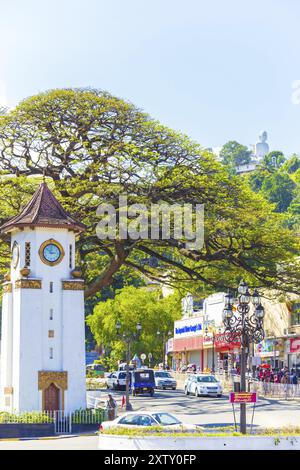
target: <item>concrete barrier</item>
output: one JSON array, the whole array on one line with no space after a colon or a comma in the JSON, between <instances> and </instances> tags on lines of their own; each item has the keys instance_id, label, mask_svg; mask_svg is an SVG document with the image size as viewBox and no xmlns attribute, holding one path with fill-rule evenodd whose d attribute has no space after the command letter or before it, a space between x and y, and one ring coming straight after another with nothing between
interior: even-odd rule
<instances>
[{"instance_id":1,"label":"concrete barrier","mask_svg":"<svg viewBox=\"0 0 300 470\"><path fill-rule=\"evenodd\" d=\"M4 424L0 424L0 439L11 438L20 438L43 437L47 437L54 436L54 423L39 424L29 423L28 424L24 423L6 423Z\"/></svg>"},{"instance_id":2,"label":"concrete barrier","mask_svg":"<svg viewBox=\"0 0 300 470\"><path fill-rule=\"evenodd\" d=\"M300 450L300 436L264 437L253 436L241 437L235 437L231 436L225 437L157 437L153 436L139 437L130 437L114 435L109 435L101 434L99 437L98 449L101 450Z\"/></svg>"}]
</instances>

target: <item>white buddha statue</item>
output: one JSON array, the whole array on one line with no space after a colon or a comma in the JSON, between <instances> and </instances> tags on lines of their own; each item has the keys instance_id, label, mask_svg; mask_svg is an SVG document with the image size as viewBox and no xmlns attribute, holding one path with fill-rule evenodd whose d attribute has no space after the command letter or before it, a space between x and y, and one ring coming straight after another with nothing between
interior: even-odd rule
<instances>
[{"instance_id":1,"label":"white buddha statue","mask_svg":"<svg viewBox=\"0 0 300 470\"><path fill-rule=\"evenodd\" d=\"M269 153L269 146L267 142L267 133L266 131L262 131L259 136L259 140L255 145L255 154L257 158L257 159L261 159L266 155Z\"/></svg>"}]
</instances>

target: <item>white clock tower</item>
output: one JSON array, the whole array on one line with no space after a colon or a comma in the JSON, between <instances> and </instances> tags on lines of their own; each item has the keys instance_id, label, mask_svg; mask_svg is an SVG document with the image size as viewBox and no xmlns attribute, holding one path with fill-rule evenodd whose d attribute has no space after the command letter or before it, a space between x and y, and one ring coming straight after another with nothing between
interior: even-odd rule
<instances>
[{"instance_id":1,"label":"white clock tower","mask_svg":"<svg viewBox=\"0 0 300 470\"><path fill-rule=\"evenodd\" d=\"M84 225L76 221L65 211L46 185L43 182L33 197L20 214L10 220L1 227L1 232L11 236L12 259L10 272L5 278L2 308L1 373L0 384L1 388L0 409L8 411L63 410L68 413L86 406L84 309L84 284L79 271L75 269L75 236L86 229Z\"/></svg>"}]
</instances>

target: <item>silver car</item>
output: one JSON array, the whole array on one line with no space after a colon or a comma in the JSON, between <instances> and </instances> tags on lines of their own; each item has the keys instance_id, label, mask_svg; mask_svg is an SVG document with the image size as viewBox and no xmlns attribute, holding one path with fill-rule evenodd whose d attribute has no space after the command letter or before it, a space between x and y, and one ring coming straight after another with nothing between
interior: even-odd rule
<instances>
[{"instance_id":1,"label":"silver car","mask_svg":"<svg viewBox=\"0 0 300 470\"><path fill-rule=\"evenodd\" d=\"M164 389L162 390L169 389L176 390L177 386L177 382L176 381L171 375L168 371L155 371L154 373L155 385L157 389Z\"/></svg>"},{"instance_id":2,"label":"silver car","mask_svg":"<svg viewBox=\"0 0 300 470\"><path fill-rule=\"evenodd\" d=\"M186 395L195 395L196 397L203 396L213 396L222 397L223 390L221 384L213 375L201 374L189 375L185 382L184 391Z\"/></svg>"}]
</instances>

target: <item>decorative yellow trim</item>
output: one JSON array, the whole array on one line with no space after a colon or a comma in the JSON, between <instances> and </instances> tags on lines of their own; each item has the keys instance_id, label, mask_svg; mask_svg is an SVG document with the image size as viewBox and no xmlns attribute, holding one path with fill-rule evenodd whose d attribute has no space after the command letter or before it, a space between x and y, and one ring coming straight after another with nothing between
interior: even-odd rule
<instances>
[{"instance_id":1,"label":"decorative yellow trim","mask_svg":"<svg viewBox=\"0 0 300 470\"><path fill-rule=\"evenodd\" d=\"M38 389L42 391L42 403L43 411L45 408L45 390L53 383L60 389L61 393L61 410L64 410L64 393L68 388L68 372L64 371L38 371Z\"/></svg>"},{"instance_id":2,"label":"decorative yellow trim","mask_svg":"<svg viewBox=\"0 0 300 470\"><path fill-rule=\"evenodd\" d=\"M48 388L51 383L55 383L55 385L64 390L68 390L68 372L66 371L38 371L38 386L39 390L43 390L46 388Z\"/></svg>"},{"instance_id":3,"label":"decorative yellow trim","mask_svg":"<svg viewBox=\"0 0 300 470\"><path fill-rule=\"evenodd\" d=\"M53 239L49 239L42 243L39 249L39 254L41 261L45 264L49 266L54 266L60 263L64 257L65 255L64 249L60 243ZM50 245L48 244L52 244L56 246L57 246L60 251L60 255L59 257L56 261L52 262L48 261L44 256L44 250L47 245Z\"/></svg>"},{"instance_id":4,"label":"decorative yellow trim","mask_svg":"<svg viewBox=\"0 0 300 470\"><path fill-rule=\"evenodd\" d=\"M21 276L26 278L28 277L30 273L30 269L27 267L22 267L24 268L20 269L20 272Z\"/></svg>"},{"instance_id":5,"label":"decorative yellow trim","mask_svg":"<svg viewBox=\"0 0 300 470\"><path fill-rule=\"evenodd\" d=\"M4 394L7 395L12 395L13 393L13 387L4 387Z\"/></svg>"},{"instance_id":6,"label":"decorative yellow trim","mask_svg":"<svg viewBox=\"0 0 300 470\"><path fill-rule=\"evenodd\" d=\"M21 288L28 289L41 289L42 287L42 282L41 280L33 279L17 279L15 283L15 288L17 289Z\"/></svg>"},{"instance_id":7,"label":"decorative yellow trim","mask_svg":"<svg viewBox=\"0 0 300 470\"><path fill-rule=\"evenodd\" d=\"M12 291L12 284L10 283L6 283L4 284L3 285L3 293L11 293Z\"/></svg>"},{"instance_id":8,"label":"decorative yellow trim","mask_svg":"<svg viewBox=\"0 0 300 470\"><path fill-rule=\"evenodd\" d=\"M65 290L76 290L76 291L80 290L84 290L85 286L84 285L84 281L81 281L78 280L74 281L62 281L62 289Z\"/></svg>"}]
</instances>

